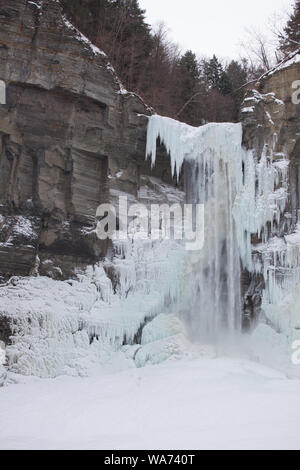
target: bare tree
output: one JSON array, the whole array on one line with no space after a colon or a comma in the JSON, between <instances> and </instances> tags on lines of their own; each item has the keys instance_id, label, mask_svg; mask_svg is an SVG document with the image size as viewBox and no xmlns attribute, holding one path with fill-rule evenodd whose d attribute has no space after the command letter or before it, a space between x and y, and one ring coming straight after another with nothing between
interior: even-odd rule
<instances>
[{"instance_id":1,"label":"bare tree","mask_svg":"<svg viewBox=\"0 0 300 470\"><path fill-rule=\"evenodd\" d=\"M274 39L271 34L261 32L258 28L247 28L245 31L245 38L240 44L243 51L243 55L249 60L251 66L254 67L260 68L264 71L268 70L275 66L278 61L276 54L276 46L274 43Z\"/></svg>"}]
</instances>

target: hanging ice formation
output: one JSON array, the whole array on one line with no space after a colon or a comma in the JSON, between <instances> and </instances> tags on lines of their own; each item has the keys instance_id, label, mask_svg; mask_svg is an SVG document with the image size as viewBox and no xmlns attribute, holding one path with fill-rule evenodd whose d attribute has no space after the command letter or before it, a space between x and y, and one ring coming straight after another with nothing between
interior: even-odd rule
<instances>
[{"instance_id":1,"label":"hanging ice formation","mask_svg":"<svg viewBox=\"0 0 300 470\"><path fill-rule=\"evenodd\" d=\"M253 152L245 150L242 145L242 124L210 124L197 128L192 127L165 117L155 116L149 117L146 156L152 158L152 165L155 165L157 140L164 144L170 156L172 172L178 176L184 163L185 172L187 199L189 203L203 203L205 207L205 244L202 252L186 255L185 280L180 310L189 321L196 336L214 337L225 332L233 333L241 328L241 305L240 282L241 267L251 272L263 271L267 281L269 267L268 263L263 267L252 254L251 238L254 235L264 243L275 233L287 201L287 177L288 161L273 162L272 149L265 149L258 159Z\"/></svg>"}]
</instances>

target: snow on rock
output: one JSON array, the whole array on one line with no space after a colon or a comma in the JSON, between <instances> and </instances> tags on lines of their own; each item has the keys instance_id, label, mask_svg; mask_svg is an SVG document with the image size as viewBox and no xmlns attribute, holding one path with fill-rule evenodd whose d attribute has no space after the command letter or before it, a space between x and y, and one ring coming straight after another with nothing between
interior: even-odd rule
<instances>
[{"instance_id":1,"label":"snow on rock","mask_svg":"<svg viewBox=\"0 0 300 470\"><path fill-rule=\"evenodd\" d=\"M34 217L14 216L8 216L4 218L1 215L0 219L1 239L2 241L0 245L5 246L20 243L31 247L35 245L38 236L39 230L39 225Z\"/></svg>"},{"instance_id":2,"label":"snow on rock","mask_svg":"<svg viewBox=\"0 0 300 470\"><path fill-rule=\"evenodd\" d=\"M64 365L71 366L76 360L76 349L85 349L89 344L88 334L79 331L79 319L82 308L90 308L96 298L96 286L84 286L79 283L70 284L65 282L61 283L47 278L31 278L18 280L15 285L2 286L0 290L1 304L1 314L10 320L14 326L13 344L6 347L9 371L30 375L36 375L42 377L54 377L64 373Z\"/></svg>"},{"instance_id":3,"label":"snow on rock","mask_svg":"<svg viewBox=\"0 0 300 470\"><path fill-rule=\"evenodd\" d=\"M286 335L290 340L292 342L294 336L299 336L300 340L300 285L298 282L295 286L287 285L282 287L282 291L281 298L279 298L277 303L273 302L268 304L264 298L263 308L266 316L270 323L275 329L277 331Z\"/></svg>"},{"instance_id":4,"label":"snow on rock","mask_svg":"<svg viewBox=\"0 0 300 470\"><path fill-rule=\"evenodd\" d=\"M8 243L13 242L13 240L19 236L23 236L29 240L31 240L35 239L36 235L36 230L33 222L31 219L23 217L24 216L16 216L15 218L15 222L13 228L13 230L7 242Z\"/></svg>"},{"instance_id":5,"label":"snow on rock","mask_svg":"<svg viewBox=\"0 0 300 470\"><path fill-rule=\"evenodd\" d=\"M43 8L42 7L42 4L37 4L37 3L32 1L28 1L28 4L32 5L39 9Z\"/></svg>"},{"instance_id":6,"label":"snow on rock","mask_svg":"<svg viewBox=\"0 0 300 470\"><path fill-rule=\"evenodd\" d=\"M4 366L4 365L6 362L6 356L5 345L1 340L0 342L0 387L2 387L5 385L7 378L7 372Z\"/></svg>"},{"instance_id":7,"label":"snow on rock","mask_svg":"<svg viewBox=\"0 0 300 470\"><path fill-rule=\"evenodd\" d=\"M183 334L179 334L167 337L158 341L152 342L144 345L139 349L137 351L134 358L135 363L138 368L144 367L147 365L156 365L161 363L169 359L181 359L190 355L190 345L186 338Z\"/></svg>"},{"instance_id":8,"label":"snow on rock","mask_svg":"<svg viewBox=\"0 0 300 470\"><path fill-rule=\"evenodd\" d=\"M274 326L277 330L277 323L281 316L278 310L279 305L285 310L286 322L293 322L294 315L298 315L297 310L292 307L292 303L288 300L300 282L300 225L298 223L293 233L280 238L276 236L269 239L265 244L256 246L255 250L261 254L262 264L262 271L265 279L266 287L263 293L262 305L265 313L271 323L274 319ZM289 303L289 311L284 307Z\"/></svg>"},{"instance_id":9,"label":"snow on rock","mask_svg":"<svg viewBox=\"0 0 300 470\"><path fill-rule=\"evenodd\" d=\"M80 363L81 359L86 357L90 351L90 340L88 330L82 331L80 322L83 311L89 311L98 297L97 287L93 283L73 281L67 282L60 282L47 278L37 277L39 278L20 279L15 286L5 286L0 288L1 306L1 314L10 319L14 326L13 344L6 347L9 371L29 375L35 375L41 377L53 377L66 373L68 369L73 369L73 374L84 375L85 371Z\"/></svg>"},{"instance_id":10,"label":"snow on rock","mask_svg":"<svg viewBox=\"0 0 300 470\"><path fill-rule=\"evenodd\" d=\"M280 71L284 70L289 67L299 63L300 61L300 48L299 48L292 52L274 67L265 73L259 78L258 82Z\"/></svg>"},{"instance_id":11,"label":"snow on rock","mask_svg":"<svg viewBox=\"0 0 300 470\"><path fill-rule=\"evenodd\" d=\"M6 384L7 378L7 372L5 368L0 364L0 388L4 386Z\"/></svg>"},{"instance_id":12,"label":"snow on rock","mask_svg":"<svg viewBox=\"0 0 300 470\"><path fill-rule=\"evenodd\" d=\"M243 102L242 105L242 113L251 113L255 111L255 106L259 103L263 102L264 103L274 103L278 106L280 107L285 106L285 103L281 100L277 98L276 97L275 93L271 92L271 93L262 94L255 89L252 89L247 92L252 94L251 95L246 97ZM270 116L267 117L270 119Z\"/></svg>"},{"instance_id":13,"label":"snow on rock","mask_svg":"<svg viewBox=\"0 0 300 470\"><path fill-rule=\"evenodd\" d=\"M171 358L176 359L182 358L191 354L192 347L187 338L185 326L180 320L177 315L171 314L161 314L156 317L143 328L141 342L141 346L137 347L133 352L133 358L137 367L143 367L150 364L152 365L159 364Z\"/></svg>"},{"instance_id":14,"label":"snow on rock","mask_svg":"<svg viewBox=\"0 0 300 470\"><path fill-rule=\"evenodd\" d=\"M300 48L291 53L277 65L271 70L261 77L262 79L266 76L271 75L278 71L283 70L295 64L300 62Z\"/></svg>"},{"instance_id":15,"label":"snow on rock","mask_svg":"<svg viewBox=\"0 0 300 470\"><path fill-rule=\"evenodd\" d=\"M172 336L183 333L185 330L184 326L178 317L179 316L168 314L160 314L144 327L142 334L141 344L144 345Z\"/></svg>"},{"instance_id":16,"label":"snow on rock","mask_svg":"<svg viewBox=\"0 0 300 470\"><path fill-rule=\"evenodd\" d=\"M142 184L138 191L138 197L140 202L147 204L149 200L153 203L161 204L161 200L166 200L170 205L175 204L181 204L185 199L185 193L178 189L174 192L174 188L167 184L162 182L160 179L150 176L145 177L141 176Z\"/></svg>"},{"instance_id":17,"label":"snow on rock","mask_svg":"<svg viewBox=\"0 0 300 470\"><path fill-rule=\"evenodd\" d=\"M118 94L123 95L127 95L130 93L125 88L121 82L119 82L120 86L120 90L116 93Z\"/></svg>"},{"instance_id":18,"label":"snow on rock","mask_svg":"<svg viewBox=\"0 0 300 470\"><path fill-rule=\"evenodd\" d=\"M300 340L300 331L289 329L285 331L279 330L275 330L274 325L271 326L264 323L260 323L249 337L248 348L249 357L257 362L261 363L280 371L290 378L296 379L300 379L300 370L299 365L294 365L292 362L292 355L294 351L292 348L293 341ZM290 313L287 306L283 312L280 311L284 304L283 304L277 308L279 309L273 314L279 314L279 318L275 318L279 328L283 327L285 322L288 320ZM288 316L287 318L284 318L284 314ZM293 305L293 310L295 309L295 305Z\"/></svg>"},{"instance_id":19,"label":"snow on rock","mask_svg":"<svg viewBox=\"0 0 300 470\"><path fill-rule=\"evenodd\" d=\"M91 43L91 41L76 28L64 15L63 17L63 21L66 27L74 33L76 33L77 40L84 44L92 51L94 55L99 55L103 57L107 58L107 55L101 50L98 47Z\"/></svg>"},{"instance_id":20,"label":"snow on rock","mask_svg":"<svg viewBox=\"0 0 300 470\"><path fill-rule=\"evenodd\" d=\"M253 113L255 109L254 106L250 106L252 107L248 107L242 108L241 112L244 113Z\"/></svg>"},{"instance_id":21,"label":"snow on rock","mask_svg":"<svg viewBox=\"0 0 300 470\"><path fill-rule=\"evenodd\" d=\"M105 272L106 264L88 268L84 273L78 274L78 280L58 281L44 277L21 278L0 287L1 315L8 319L14 330L13 343L6 348L9 371L26 375L34 375L45 378L66 374L71 375L87 375L96 364L101 364L112 357L125 344L133 344L136 336L147 320L160 313L170 301L178 295L181 257L181 248L170 242L141 241L126 243L118 248L111 266L118 280L116 293L114 292L111 281Z\"/></svg>"},{"instance_id":22,"label":"snow on rock","mask_svg":"<svg viewBox=\"0 0 300 470\"><path fill-rule=\"evenodd\" d=\"M63 15L63 22L68 29L74 33L78 41L79 41L83 44L92 52L94 56L100 56L108 60L107 54L96 46L84 35ZM114 68L111 63L107 61L106 65L106 69L113 74L116 81L119 86L119 91L118 89L117 94L123 95L127 95L129 93L125 88L118 77L117 78L116 72Z\"/></svg>"},{"instance_id":23,"label":"snow on rock","mask_svg":"<svg viewBox=\"0 0 300 470\"><path fill-rule=\"evenodd\" d=\"M287 242L288 246L295 246L295 245L300 247L300 223L298 223L295 230L292 234L288 235L285 236L286 244Z\"/></svg>"},{"instance_id":24,"label":"snow on rock","mask_svg":"<svg viewBox=\"0 0 300 470\"><path fill-rule=\"evenodd\" d=\"M251 337L252 347L260 361L285 372L292 377L300 377L300 368L292 364L292 346L294 341L300 340L300 228L299 222L293 234L287 235L283 238L273 237L264 245L257 248L261 253L263 264L262 270L267 285L263 292L262 305L263 314L267 325L261 324L255 329Z\"/></svg>"}]
</instances>

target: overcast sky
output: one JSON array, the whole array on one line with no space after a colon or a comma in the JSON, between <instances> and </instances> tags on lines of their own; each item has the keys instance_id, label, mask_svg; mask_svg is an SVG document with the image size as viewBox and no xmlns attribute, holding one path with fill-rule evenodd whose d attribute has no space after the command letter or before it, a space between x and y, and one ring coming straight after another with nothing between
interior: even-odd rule
<instances>
[{"instance_id":1,"label":"overcast sky","mask_svg":"<svg viewBox=\"0 0 300 470\"><path fill-rule=\"evenodd\" d=\"M290 11L294 0L140 0L141 7L146 10L148 23L154 25L161 21L165 22L170 30L170 38L179 44L182 50L191 49L199 55L211 56L215 53L218 57L231 58L239 58L239 43L243 38L246 27L257 26L264 30L269 18L276 12Z\"/></svg>"}]
</instances>

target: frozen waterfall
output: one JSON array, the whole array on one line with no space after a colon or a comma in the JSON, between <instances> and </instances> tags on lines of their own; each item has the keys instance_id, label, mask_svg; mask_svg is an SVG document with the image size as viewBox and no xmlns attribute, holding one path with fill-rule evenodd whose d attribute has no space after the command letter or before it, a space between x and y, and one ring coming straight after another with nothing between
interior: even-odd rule
<instances>
[{"instance_id":1,"label":"frozen waterfall","mask_svg":"<svg viewBox=\"0 0 300 470\"><path fill-rule=\"evenodd\" d=\"M202 203L205 207L205 246L200 252L186 253L181 300L179 307L196 338L214 339L220 335L241 330L242 316L240 285L241 269L246 269L251 272L263 269L252 254L251 240L253 235L265 242L269 239L279 222L287 201L287 174L288 164L285 160L273 163L272 149L265 148L262 155L258 157L251 151L244 149L242 145L242 124L208 124L199 128L195 128L168 118L155 115L149 118L146 155L155 165L157 140L164 144L170 156L172 172L178 178L184 164L186 194L188 203ZM265 275L269 276L267 265Z\"/></svg>"}]
</instances>

